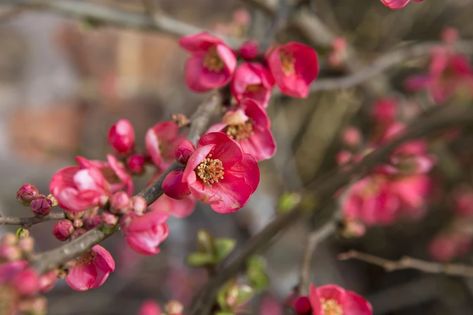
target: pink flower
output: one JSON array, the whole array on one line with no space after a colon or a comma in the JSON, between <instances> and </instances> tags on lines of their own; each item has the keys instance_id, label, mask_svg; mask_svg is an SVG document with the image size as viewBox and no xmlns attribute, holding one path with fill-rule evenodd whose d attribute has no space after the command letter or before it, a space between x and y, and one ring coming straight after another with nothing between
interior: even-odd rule
<instances>
[{"instance_id":1,"label":"pink flower","mask_svg":"<svg viewBox=\"0 0 473 315\"><path fill-rule=\"evenodd\" d=\"M461 233L451 232L453 233L443 233L435 237L430 243L428 249L430 254L434 259L439 261L446 262L451 260L459 256L467 254L471 249L473 242L471 236Z\"/></svg>"},{"instance_id":2,"label":"pink flower","mask_svg":"<svg viewBox=\"0 0 473 315\"><path fill-rule=\"evenodd\" d=\"M307 97L309 93L309 86L317 78L319 67L317 54L313 48L304 44L296 42L290 42L284 45L276 47L269 51L266 58L270 69L277 85L284 94L294 97L301 98Z\"/></svg>"},{"instance_id":3,"label":"pink flower","mask_svg":"<svg viewBox=\"0 0 473 315\"><path fill-rule=\"evenodd\" d=\"M38 293L40 289L40 278L36 271L28 266L27 262L23 260L18 261L10 262L1 264L0 265L0 287L7 285L14 289L17 294L24 296L30 296L34 295Z\"/></svg>"},{"instance_id":4,"label":"pink flower","mask_svg":"<svg viewBox=\"0 0 473 315\"><path fill-rule=\"evenodd\" d=\"M66 278L66 283L73 289L79 291L85 291L91 289L100 287L107 279L110 273L115 270L115 262L112 256L106 249L99 245L94 245L91 250L85 253L74 261L72 267L70 267Z\"/></svg>"},{"instance_id":5,"label":"pink flower","mask_svg":"<svg viewBox=\"0 0 473 315\"><path fill-rule=\"evenodd\" d=\"M396 100L391 98L384 98L379 100L373 105L373 109L371 115L376 124L379 124L387 127L393 123L396 119L398 105Z\"/></svg>"},{"instance_id":6,"label":"pink flower","mask_svg":"<svg viewBox=\"0 0 473 315\"><path fill-rule=\"evenodd\" d=\"M276 144L270 129L270 121L265 111L254 101L250 99L244 99L241 103L239 108L235 110L229 110L225 115L222 122L214 125L209 130L210 132L219 131L226 133L231 138L239 143L244 152L251 155L258 161L271 158L276 153Z\"/></svg>"},{"instance_id":7,"label":"pink flower","mask_svg":"<svg viewBox=\"0 0 473 315\"><path fill-rule=\"evenodd\" d=\"M138 315L161 315L161 310L159 306L155 301L151 300L147 300L143 302L140 308Z\"/></svg>"},{"instance_id":8,"label":"pink flower","mask_svg":"<svg viewBox=\"0 0 473 315\"><path fill-rule=\"evenodd\" d=\"M331 47L332 45L332 50L329 55L328 60L329 64L334 67L338 67L342 66L346 59L347 55L347 42L345 38L341 37L336 37L332 42Z\"/></svg>"},{"instance_id":9,"label":"pink flower","mask_svg":"<svg viewBox=\"0 0 473 315\"><path fill-rule=\"evenodd\" d=\"M155 209L142 215L138 215L134 213L129 213L122 218L121 225L126 240L129 246L138 253L145 255L153 255L159 253L159 246L167 237L169 232L167 223L168 215Z\"/></svg>"},{"instance_id":10,"label":"pink flower","mask_svg":"<svg viewBox=\"0 0 473 315\"><path fill-rule=\"evenodd\" d=\"M225 85L230 81L237 64L236 56L231 49L220 39L204 32L195 35L191 35L183 37L179 40L179 45L191 53L186 63L185 75L187 84L190 89L197 92L204 92L212 89L219 88Z\"/></svg>"},{"instance_id":11,"label":"pink flower","mask_svg":"<svg viewBox=\"0 0 473 315\"><path fill-rule=\"evenodd\" d=\"M411 1L412 0L381 0L382 3L387 7L394 10L399 9L401 9L407 6ZM424 0L422 0L414 0L414 2L420 2Z\"/></svg>"},{"instance_id":12,"label":"pink flower","mask_svg":"<svg viewBox=\"0 0 473 315\"><path fill-rule=\"evenodd\" d=\"M369 302L359 295L354 292L346 290L336 285L326 285L318 287L311 285L309 297L312 307L312 315L327 315L331 314L356 315L372 315L372 308Z\"/></svg>"},{"instance_id":13,"label":"pink flower","mask_svg":"<svg viewBox=\"0 0 473 315\"><path fill-rule=\"evenodd\" d=\"M188 184L191 191L196 198L204 202L209 203L213 210L220 213L228 213L236 211L242 207L248 200L251 195L257 188L259 181L259 169L256 161L251 155L244 153L238 143L228 137L225 133L219 132L212 132L202 136L195 151L189 159L184 171L183 180Z\"/></svg>"},{"instance_id":14,"label":"pink flower","mask_svg":"<svg viewBox=\"0 0 473 315\"><path fill-rule=\"evenodd\" d=\"M54 174L50 183L50 191L58 201L59 205L65 209L74 212L83 211L97 206L106 200L110 192L110 188L101 171L96 167L90 165L88 166L72 166L61 169Z\"/></svg>"},{"instance_id":15,"label":"pink flower","mask_svg":"<svg viewBox=\"0 0 473 315\"><path fill-rule=\"evenodd\" d=\"M439 48L433 51L430 66L429 73L421 75L414 75L407 79L406 86L407 90L415 91L425 89L429 92L435 102L440 103L444 102L457 93L473 97L473 69L466 56L459 54L451 53L449 49Z\"/></svg>"},{"instance_id":16,"label":"pink flower","mask_svg":"<svg viewBox=\"0 0 473 315\"><path fill-rule=\"evenodd\" d=\"M165 169L171 165L175 158L176 149L184 139L179 133L179 127L175 122L171 121L158 123L148 130L145 137L146 148L154 164L160 168Z\"/></svg>"},{"instance_id":17,"label":"pink flower","mask_svg":"<svg viewBox=\"0 0 473 315\"><path fill-rule=\"evenodd\" d=\"M271 94L274 83L271 73L262 65L258 63L241 63L236 70L232 81L231 88L232 94L238 102L245 98L249 98L255 100L263 107L267 107Z\"/></svg>"},{"instance_id":18,"label":"pink flower","mask_svg":"<svg viewBox=\"0 0 473 315\"><path fill-rule=\"evenodd\" d=\"M195 207L195 201L192 197L188 197L178 200L172 198L164 194L149 206L150 211L159 211L173 216L179 218L184 218L190 215L193 211Z\"/></svg>"},{"instance_id":19,"label":"pink flower","mask_svg":"<svg viewBox=\"0 0 473 315\"><path fill-rule=\"evenodd\" d=\"M124 154L130 153L133 149L135 144L135 135L133 127L129 120L125 119L120 119L114 124L112 126L109 131L108 136L108 141L111 146L119 153Z\"/></svg>"}]
</instances>

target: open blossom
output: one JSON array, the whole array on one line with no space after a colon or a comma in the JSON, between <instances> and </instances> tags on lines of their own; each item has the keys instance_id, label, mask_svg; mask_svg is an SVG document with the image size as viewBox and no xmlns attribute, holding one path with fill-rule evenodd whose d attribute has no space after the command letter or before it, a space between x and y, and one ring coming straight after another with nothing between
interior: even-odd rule
<instances>
[{"instance_id":1,"label":"open blossom","mask_svg":"<svg viewBox=\"0 0 473 315\"><path fill-rule=\"evenodd\" d=\"M167 214L171 215L177 218L184 218L190 215L193 211L195 207L196 202L191 196L178 200L170 197L164 194L149 206L150 211L160 211Z\"/></svg>"},{"instance_id":2,"label":"open blossom","mask_svg":"<svg viewBox=\"0 0 473 315\"><path fill-rule=\"evenodd\" d=\"M66 277L66 283L73 289L79 291L85 291L91 289L100 287L107 279L110 273L115 270L115 262L112 256L106 249L99 245L94 245L92 249L73 261Z\"/></svg>"},{"instance_id":3,"label":"open blossom","mask_svg":"<svg viewBox=\"0 0 473 315\"><path fill-rule=\"evenodd\" d=\"M387 7L391 9L401 9L407 6L412 0L382 0L380 1ZM424 0L422 0L413 0L415 2L420 2Z\"/></svg>"},{"instance_id":4,"label":"open blossom","mask_svg":"<svg viewBox=\"0 0 473 315\"><path fill-rule=\"evenodd\" d=\"M119 153L125 154L129 153L133 150L135 143L135 135L133 127L128 119L120 119L114 124L112 126L109 130L108 137L108 141L111 146Z\"/></svg>"},{"instance_id":5,"label":"open blossom","mask_svg":"<svg viewBox=\"0 0 473 315\"><path fill-rule=\"evenodd\" d=\"M155 165L162 169L165 169L171 165L175 158L175 153L178 146L185 138L179 134L179 127L174 121L166 121L164 122L158 123L148 130L145 137L146 147L147 151Z\"/></svg>"},{"instance_id":6,"label":"open blossom","mask_svg":"<svg viewBox=\"0 0 473 315\"><path fill-rule=\"evenodd\" d=\"M238 102L245 98L249 98L255 100L263 107L267 107L271 94L274 83L272 76L268 69L260 63L241 63L236 70L231 85L232 94Z\"/></svg>"},{"instance_id":7,"label":"open blossom","mask_svg":"<svg viewBox=\"0 0 473 315\"><path fill-rule=\"evenodd\" d=\"M473 97L473 69L467 57L461 54L452 53L448 48L440 47L432 51L431 61L428 73L409 77L406 82L407 89L414 91L425 89L429 92L435 102L442 103L456 94L461 95L465 95L469 97Z\"/></svg>"},{"instance_id":8,"label":"open blossom","mask_svg":"<svg viewBox=\"0 0 473 315\"><path fill-rule=\"evenodd\" d=\"M259 181L259 169L256 161L251 155L244 153L238 143L233 140L224 133L220 132L211 132L201 137L199 141L196 149L189 159L185 168L183 176L183 180L188 184L193 195L198 199L204 202L209 203L213 210L220 213L230 213L238 210L246 203L251 195L257 188Z\"/></svg>"},{"instance_id":9,"label":"open blossom","mask_svg":"<svg viewBox=\"0 0 473 315\"><path fill-rule=\"evenodd\" d=\"M312 308L312 315L372 315L372 307L368 301L354 292L345 289L336 285L326 285L318 287L311 285L309 297Z\"/></svg>"},{"instance_id":10,"label":"open blossom","mask_svg":"<svg viewBox=\"0 0 473 315\"><path fill-rule=\"evenodd\" d=\"M222 40L207 33L203 32L198 34L183 37L179 40L179 44L191 54L186 63L185 71L186 83L191 90L198 92L204 92L212 89L219 88L225 85L230 81L237 64L237 60L235 55L231 48L225 44Z\"/></svg>"},{"instance_id":11,"label":"open blossom","mask_svg":"<svg viewBox=\"0 0 473 315\"><path fill-rule=\"evenodd\" d=\"M168 214L153 209L153 210L142 215L138 215L132 212L126 215L122 218L121 225L125 238L129 246L138 253L145 255L154 255L160 252L159 246L167 237L169 232L167 223L166 222L168 218Z\"/></svg>"},{"instance_id":12,"label":"open blossom","mask_svg":"<svg viewBox=\"0 0 473 315\"><path fill-rule=\"evenodd\" d=\"M287 44L275 47L269 51L266 57L269 67L277 85L283 93L289 96L300 98L308 97L310 84L315 80L318 74L319 67L317 54L313 48L304 44L296 42L289 42Z\"/></svg>"},{"instance_id":13,"label":"open blossom","mask_svg":"<svg viewBox=\"0 0 473 315\"><path fill-rule=\"evenodd\" d=\"M270 121L265 111L254 101L250 99L246 99L241 102L239 107L235 110L230 110L226 113L221 122L212 126L208 131L220 131L225 133L230 137L239 143L243 151L251 155L258 161L271 158L276 153L276 144L270 129Z\"/></svg>"},{"instance_id":14,"label":"open blossom","mask_svg":"<svg viewBox=\"0 0 473 315\"><path fill-rule=\"evenodd\" d=\"M110 192L110 188L108 183L100 170L94 166L90 165L88 166L70 166L61 169L54 174L50 183L50 191L57 200L60 206L67 210L74 212L84 211L90 208L95 207L106 200Z\"/></svg>"}]
</instances>

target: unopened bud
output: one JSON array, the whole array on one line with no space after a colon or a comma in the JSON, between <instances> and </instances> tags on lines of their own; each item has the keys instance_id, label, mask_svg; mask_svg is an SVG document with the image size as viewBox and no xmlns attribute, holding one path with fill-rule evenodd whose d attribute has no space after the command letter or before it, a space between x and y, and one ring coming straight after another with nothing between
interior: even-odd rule
<instances>
[{"instance_id":1,"label":"unopened bud","mask_svg":"<svg viewBox=\"0 0 473 315\"><path fill-rule=\"evenodd\" d=\"M128 168L133 174L137 174L138 175L143 173L146 160L144 156L140 154L132 154L126 161L126 163Z\"/></svg>"},{"instance_id":2,"label":"unopened bud","mask_svg":"<svg viewBox=\"0 0 473 315\"><path fill-rule=\"evenodd\" d=\"M17 194L17 199L26 205L29 205L30 202L38 196L39 196L39 191L34 185L27 183L25 184L24 184L18 189Z\"/></svg>"},{"instance_id":3,"label":"unopened bud","mask_svg":"<svg viewBox=\"0 0 473 315\"><path fill-rule=\"evenodd\" d=\"M108 140L110 144L118 153L125 154L129 153L133 150L135 142L135 136L133 127L129 121L125 119L122 119L118 121L110 128L108 136Z\"/></svg>"},{"instance_id":4,"label":"unopened bud","mask_svg":"<svg viewBox=\"0 0 473 315\"><path fill-rule=\"evenodd\" d=\"M110 199L110 207L112 212L117 213L126 213L130 208L130 198L127 193L126 194L123 190L118 192L114 193Z\"/></svg>"},{"instance_id":5,"label":"unopened bud","mask_svg":"<svg viewBox=\"0 0 473 315\"><path fill-rule=\"evenodd\" d=\"M46 197L42 196L31 201L30 206L32 210L36 215L41 216L49 215L52 204L52 201Z\"/></svg>"},{"instance_id":6,"label":"unopened bud","mask_svg":"<svg viewBox=\"0 0 473 315\"><path fill-rule=\"evenodd\" d=\"M147 208L147 204L145 199L143 197L139 196L135 196L131 198L132 208L134 212L140 215L144 213L145 212Z\"/></svg>"},{"instance_id":7,"label":"unopened bud","mask_svg":"<svg viewBox=\"0 0 473 315\"><path fill-rule=\"evenodd\" d=\"M55 225L53 229L53 233L55 237L59 240L64 241L68 239L72 234L74 231L74 227L71 221L66 219L62 219L64 220L59 220Z\"/></svg>"},{"instance_id":8,"label":"unopened bud","mask_svg":"<svg viewBox=\"0 0 473 315\"><path fill-rule=\"evenodd\" d=\"M175 158L176 156L177 161L183 164L186 164L188 160L194 151L195 149L193 144L188 140L183 140L178 146L175 153Z\"/></svg>"},{"instance_id":9,"label":"unopened bud","mask_svg":"<svg viewBox=\"0 0 473 315\"><path fill-rule=\"evenodd\" d=\"M103 221L106 225L115 226L118 222L118 217L115 215L109 212L104 212L102 215L102 219Z\"/></svg>"}]
</instances>

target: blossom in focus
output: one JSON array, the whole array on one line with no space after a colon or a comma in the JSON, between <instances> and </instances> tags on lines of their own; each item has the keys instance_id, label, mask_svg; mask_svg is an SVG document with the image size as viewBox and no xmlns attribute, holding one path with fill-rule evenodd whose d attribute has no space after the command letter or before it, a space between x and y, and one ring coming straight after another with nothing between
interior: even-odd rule
<instances>
[{"instance_id":1,"label":"blossom in focus","mask_svg":"<svg viewBox=\"0 0 473 315\"><path fill-rule=\"evenodd\" d=\"M249 154L243 152L240 146L226 134L222 132L210 132L201 137L199 141L196 149L190 157L184 170L183 179L188 185L193 195L198 199L206 203L209 203L213 210L220 213L230 213L239 210L248 200L251 195L257 188L259 181L259 169L255 158Z\"/></svg>"},{"instance_id":2,"label":"blossom in focus","mask_svg":"<svg viewBox=\"0 0 473 315\"><path fill-rule=\"evenodd\" d=\"M70 166L61 169L54 174L50 183L50 191L57 200L60 206L67 210L74 212L84 211L90 208L95 207L106 200L110 192L110 188L108 183L99 168L91 165L86 166Z\"/></svg>"},{"instance_id":3,"label":"blossom in focus","mask_svg":"<svg viewBox=\"0 0 473 315\"><path fill-rule=\"evenodd\" d=\"M275 47L268 52L266 57L268 65L277 85L283 94L298 98L303 98L308 97L310 85L317 77L319 68L317 54L313 48L304 44L296 42L289 42L287 44Z\"/></svg>"},{"instance_id":4,"label":"blossom in focus","mask_svg":"<svg viewBox=\"0 0 473 315\"><path fill-rule=\"evenodd\" d=\"M73 289L79 291L85 291L91 289L100 287L107 279L110 273L115 270L115 262L112 256L106 249L99 245L94 245L92 249L73 261L66 277L66 283Z\"/></svg>"},{"instance_id":5,"label":"blossom in focus","mask_svg":"<svg viewBox=\"0 0 473 315\"><path fill-rule=\"evenodd\" d=\"M318 287L311 285L310 290L309 297L312 308L312 315L372 315L372 308L369 302L361 296L351 291L345 289L336 285L326 285Z\"/></svg>"},{"instance_id":6,"label":"blossom in focus","mask_svg":"<svg viewBox=\"0 0 473 315\"><path fill-rule=\"evenodd\" d=\"M407 6L412 0L382 0L380 1L387 7L394 10L401 9ZM424 0L422 0L413 0L415 2L420 2Z\"/></svg>"},{"instance_id":7,"label":"blossom in focus","mask_svg":"<svg viewBox=\"0 0 473 315\"><path fill-rule=\"evenodd\" d=\"M133 127L129 120L125 119L120 119L114 124L112 126L109 130L108 137L108 141L111 146L119 153L124 154L130 153L133 149L135 144L135 135Z\"/></svg>"},{"instance_id":8,"label":"blossom in focus","mask_svg":"<svg viewBox=\"0 0 473 315\"><path fill-rule=\"evenodd\" d=\"M225 133L231 138L240 144L243 152L251 155L258 161L271 158L276 153L276 143L270 129L270 121L265 111L254 101L250 99L246 99L241 102L239 107L235 110L230 110L226 113L221 122L212 126L208 131L220 131Z\"/></svg>"},{"instance_id":9,"label":"blossom in focus","mask_svg":"<svg viewBox=\"0 0 473 315\"><path fill-rule=\"evenodd\" d=\"M168 214L153 209L153 210L145 213L141 215L131 212L124 216L121 221L121 227L128 245L137 252L144 255L154 255L160 252L159 246L167 237L169 232L167 223L166 222L168 218Z\"/></svg>"},{"instance_id":10,"label":"blossom in focus","mask_svg":"<svg viewBox=\"0 0 473 315\"><path fill-rule=\"evenodd\" d=\"M164 170L171 165L175 158L175 153L178 146L185 138L179 134L179 127L174 121L166 121L164 122L158 123L148 130L145 137L146 149L152 160L155 165Z\"/></svg>"},{"instance_id":11,"label":"blossom in focus","mask_svg":"<svg viewBox=\"0 0 473 315\"><path fill-rule=\"evenodd\" d=\"M453 53L448 49L440 47L432 51L431 61L428 74L414 75L408 78L405 84L407 89L411 91L427 90L435 102L442 103L446 101L454 95L465 96L470 98L473 97L473 68L465 55Z\"/></svg>"},{"instance_id":12,"label":"blossom in focus","mask_svg":"<svg viewBox=\"0 0 473 315\"><path fill-rule=\"evenodd\" d=\"M266 107L268 105L274 83L274 80L271 74L266 67L259 63L241 63L236 70L231 85L231 91L236 100L240 101L244 98L249 98L258 102L261 106Z\"/></svg>"},{"instance_id":13,"label":"blossom in focus","mask_svg":"<svg viewBox=\"0 0 473 315\"><path fill-rule=\"evenodd\" d=\"M186 63L185 70L185 77L186 83L191 90L198 92L203 92L222 87L230 81L237 64L237 60L235 55L231 48L218 38L204 32L197 34L182 37L179 41L180 45L191 54Z\"/></svg>"}]
</instances>

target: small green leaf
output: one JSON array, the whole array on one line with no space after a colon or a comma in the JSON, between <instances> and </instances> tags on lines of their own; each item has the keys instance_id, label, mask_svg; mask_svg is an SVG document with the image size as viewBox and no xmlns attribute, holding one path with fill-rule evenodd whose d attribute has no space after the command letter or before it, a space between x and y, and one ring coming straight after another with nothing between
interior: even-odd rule
<instances>
[{"instance_id":1,"label":"small green leaf","mask_svg":"<svg viewBox=\"0 0 473 315\"><path fill-rule=\"evenodd\" d=\"M212 253L214 250L214 240L212 236L205 230L202 229L197 232L197 245L198 243L199 252Z\"/></svg>"},{"instance_id":2,"label":"small green leaf","mask_svg":"<svg viewBox=\"0 0 473 315\"><path fill-rule=\"evenodd\" d=\"M257 256L253 256L248 259L247 264L247 268L246 275L248 279L249 284L257 291L261 291L267 287L269 283L269 279L265 271L265 262L261 257Z\"/></svg>"},{"instance_id":3,"label":"small green leaf","mask_svg":"<svg viewBox=\"0 0 473 315\"><path fill-rule=\"evenodd\" d=\"M301 198L300 194L291 192L288 192L283 194L280 198L278 202L278 206L277 208L279 213L283 214L288 212L292 210L300 203L301 199Z\"/></svg>"},{"instance_id":4,"label":"small green leaf","mask_svg":"<svg viewBox=\"0 0 473 315\"><path fill-rule=\"evenodd\" d=\"M197 267L201 267L211 265L215 263L215 259L213 255L205 253L195 252L196 253L191 253L187 258L187 262L190 266Z\"/></svg>"},{"instance_id":5,"label":"small green leaf","mask_svg":"<svg viewBox=\"0 0 473 315\"><path fill-rule=\"evenodd\" d=\"M215 258L217 262L219 262L225 258L234 248L236 243L235 240L226 238L218 238L220 239L216 239L214 243L215 247Z\"/></svg>"},{"instance_id":6,"label":"small green leaf","mask_svg":"<svg viewBox=\"0 0 473 315\"><path fill-rule=\"evenodd\" d=\"M238 289L238 294L236 304L239 306L246 303L247 302L253 297L254 293L254 291L250 286L246 285L240 285Z\"/></svg>"}]
</instances>

